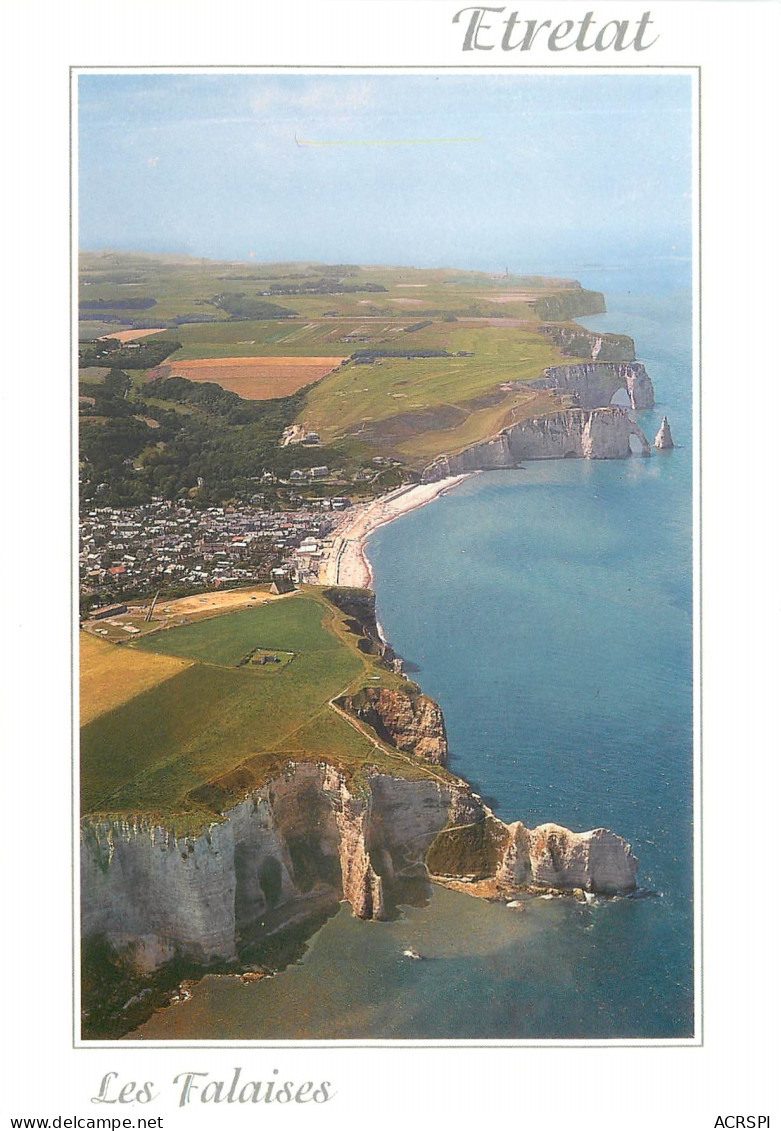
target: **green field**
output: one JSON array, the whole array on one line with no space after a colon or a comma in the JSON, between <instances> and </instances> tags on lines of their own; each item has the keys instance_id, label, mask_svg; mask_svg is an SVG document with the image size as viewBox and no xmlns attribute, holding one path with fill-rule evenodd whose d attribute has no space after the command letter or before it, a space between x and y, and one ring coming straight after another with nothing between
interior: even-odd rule
<instances>
[{"instance_id":1,"label":"green field","mask_svg":"<svg viewBox=\"0 0 781 1131\"><path fill-rule=\"evenodd\" d=\"M359 435L385 448L396 449L413 460L420 450L417 445L418 438L463 424L466 418L486 406L476 402L487 395L503 406L503 412L529 402L529 397L497 393L499 384L537 379L544 368L559 362L561 355L545 338L515 327L500 333L493 328L472 327L451 333L450 352L468 352L474 356L439 358L378 358L372 364L350 365L328 376L311 389L298 418L329 440L346 435ZM434 454L455 450L472 440L434 434ZM422 348L440 344L432 333L420 343ZM482 421L478 419L475 433L477 438L492 434L481 427Z\"/></svg>"},{"instance_id":2,"label":"green field","mask_svg":"<svg viewBox=\"0 0 781 1131\"><path fill-rule=\"evenodd\" d=\"M323 629L323 608L318 601L295 598L269 603L158 633L139 643L138 647L154 652L224 666L235 666L253 648L274 649L304 653L309 657L322 653L341 654L345 651L337 637Z\"/></svg>"},{"instance_id":3,"label":"green field","mask_svg":"<svg viewBox=\"0 0 781 1131\"><path fill-rule=\"evenodd\" d=\"M511 420L560 407L548 397L534 398L496 392L502 383L535 380L547 366L561 363L562 355L547 337L508 319L501 325L474 320L447 322L440 319L413 332L405 332L405 320L361 320L357 318L286 323L254 322L179 327L178 335L184 346L170 360L227 356L343 356L359 349L443 350L454 356L421 358L381 357L368 364L349 363L316 384L308 392L297 419L320 433L325 442L352 436L368 442L384 454L395 454L416 466L437 455L452 452L494 433ZM478 401L486 396L493 398L490 412ZM357 331L358 337L346 343L344 336Z\"/></svg>"},{"instance_id":4,"label":"green field","mask_svg":"<svg viewBox=\"0 0 781 1131\"><path fill-rule=\"evenodd\" d=\"M177 328L176 335L183 347L168 359L177 362L190 359L229 356L242 357L265 356L345 356L359 349L380 347L396 349L443 349L449 352L486 350L486 356L496 353L510 355L517 344L540 339L534 332L535 321L526 313L525 321L527 328L518 328L516 316L503 319L506 325L480 323L476 318L446 322L439 316L431 319L409 314L405 317L368 317L364 314L323 319L319 314L287 321L255 321L184 325ZM500 317L503 307L486 312L485 317ZM411 331L406 329L418 322L431 322L427 326Z\"/></svg>"},{"instance_id":5,"label":"green field","mask_svg":"<svg viewBox=\"0 0 781 1131\"><path fill-rule=\"evenodd\" d=\"M323 313L334 311L347 315L373 314L392 315L412 322L419 312L478 314L502 314L502 306L490 301L492 297L516 293L524 296L512 303L512 313L535 317L531 304L536 298L574 288L572 281L459 271L453 268L429 269L374 265L327 265L315 263L268 264L247 262L235 263L116 252L81 252L79 300L92 305L85 312L85 320L99 322L104 311L127 315L128 324L141 317L151 326L176 317L206 315L227 321L228 315L210 302L218 294L253 296L274 286L312 286L322 279L345 280L351 287L369 284L386 288L378 291L268 295L268 300L307 317L322 317ZM140 311L126 305L138 300L155 300ZM96 309L96 302L106 305Z\"/></svg>"},{"instance_id":6,"label":"green field","mask_svg":"<svg viewBox=\"0 0 781 1131\"><path fill-rule=\"evenodd\" d=\"M287 479L293 453L278 454L282 429L295 422L321 434L323 465L344 470L349 481L377 455L395 458L402 466L401 477L414 478L433 458L458 452L521 419L560 410L571 402L523 386L540 377L546 368L569 360L541 327L541 315L573 330L572 317L602 309L602 297L569 280L464 271L385 266L225 262L115 253L86 253L81 256L79 300L84 304L84 327L113 312L118 325L167 328L144 340L148 350L160 339L182 343L157 369L132 369L130 400L108 403L103 383L86 378L82 392L96 397L96 406L82 405L89 444L85 493L92 499L100 483L109 480L109 501L146 498L161 484L166 494L186 496L202 478L210 502L228 502L266 470ZM256 400L211 407L177 385L160 381L145 395L148 379L173 375L168 366L197 359L248 358L348 358L336 371L290 396L276 398L260 411ZM121 420L135 403L142 417L155 417L162 426L154 437L132 434L132 426ZM120 458L107 470L106 447L122 442L137 465L129 471ZM220 384L220 369L214 368L207 381ZM189 457L188 445L201 451L199 460ZM446 356L413 356L428 351Z\"/></svg>"},{"instance_id":7,"label":"green field","mask_svg":"<svg viewBox=\"0 0 781 1131\"><path fill-rule=\"evenodd\" d=\"M107 314L125 324L162 325L176 319L190 324L182 358L212 355L189 351L195 343L234 342L258 337L267 344L288 337L284 327L271 320L266 330L263 323L233 321L215 300L219 295L262 298L298 315L300 326L313 320L372 318L398 323L398 329L425 318L439 319L450 314L465 317L509 317L538 321L534 303L544 296L578 290L573 281L456 271L451 268L422 270L402 267L345 265L338 267L312 263L280 264L227 263L170 257L87 252L80 255L79 301L84 303L84 331L99 325L112 329ZM312 286L323 280L343 280L348 287L377 286L385 289L336 293L263 294L275 286ZM212 339L207 332L222 327L230 327L227 339ZM136 310L126 304L143 300L152 304ZM236 326L251 329L251 333L232 333Z\"/></svg>"},{"instance_id":8,"label":"green field","mask_svg":"<svg viewBox=\"0 0 781 1131\"><path fill-rule=\"evenodd\" d=\"M343 615L315 589L274 603L167 630L116 649L117 663L129 652L148 652L197 661L191 666L93 719L81 729L82 814L144 813L172 822L180 829L197 829L217 816L206 800L214 789L222 805L231 800L231 774L237 785L235 796L242 796L250 781L258 784L290 760L327 760L355 776L373 764L402 776L429 776L433 771L390 748L379 750L331 708L330 699L364 685L403 687L406 681L384 668L376 657L362 653ZM256 646L296 653L282 668L234 666Z\"/></svg>"}]
</instances>

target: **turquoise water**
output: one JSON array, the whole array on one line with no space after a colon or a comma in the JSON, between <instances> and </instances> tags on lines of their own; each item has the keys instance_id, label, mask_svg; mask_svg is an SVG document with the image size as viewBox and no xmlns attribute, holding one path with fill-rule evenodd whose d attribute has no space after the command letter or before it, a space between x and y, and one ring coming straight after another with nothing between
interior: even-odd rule
<instances>
[{"instance_id":1,"label":"turquoise water","mask_svg":"<svg viewBox=\"0 0 781 1131\"><path fill-rule=\"evenodd\" d=\"M404 919L390 924L357 923L344 908L313 938L304 961L271 979L245 987L229 979L207 978L195 988L193 1001L155 1016L142 1030L146 1038L278 1039L325 1038L421 1039L678 1038L692 1035L692 889L691 302L683 266L663 265L653 271L576 272L584 286L605 291L609 314L580 321L594 328L630 333L654 381L658 406L637 418L651 440L666 412L677 448L647 460L530 462L523 470L479 474L435 502L377 531L370 544L380 620L395 649L420 670L413 676L444 708L451 750L451 768L474 784L500 817L532 824L552 820L578 830L605 825L629 839L640 862L639 883L655 896L582 906L569 900L528 901L520 912L439 890L428 907L405 910ZM410 944L428 957L422 964L402 959L399 951Z\"/></svg>"}]
</instances>

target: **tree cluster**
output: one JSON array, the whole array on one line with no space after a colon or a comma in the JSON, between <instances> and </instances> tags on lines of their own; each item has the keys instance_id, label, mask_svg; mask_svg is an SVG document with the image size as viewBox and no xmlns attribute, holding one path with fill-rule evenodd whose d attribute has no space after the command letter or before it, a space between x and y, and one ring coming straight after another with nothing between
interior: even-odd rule
<instances>
[{"instance_id":1,"label":"tree cluster","mask_svg":"<svg viewBox=\"0 0 781 1131\"><path fill-rule=\"evenodd\" d=\"M181 347L181 342L169 339L148 339L137 344L130 343L123 345L115 338L82 342L79 349L79 368L97 366L121 369L144 369L153 368L161 364L168 356Z\"/></svg>"},{"instance_id":2,"label":"tree cluster","mask_svg":"<svg viewBox=\"0 0 781 1131\"><path fill-rule=\"evenodd\" d=\"M360 284L349 284L336 279L329 279L323 278L310 282L291 284L283 284L273 283L269 285L267 290L258 293L272 295L307 295L387 292L387 288L380 284L368 282Z\"/></svg>"},{"instance_id":3,"label":"tree cluster","mask_svg":"<svg viewBox=\"0 0 781 1131\"><path fill-rule=\"evenodd\" d=\"M226 312L235 320L272 320L290 318L297 316L298 312L260 298L249 296L241 292L216 295L212 300L212 305Z\"/></svg>"},{"instance_id":4,"label":"tree cluster","mask_svg":"<svg viewBox=\"0 0 781 1131\"><path fill-rule=\"evenodd\" d=\"M156 304L156 299L149 297L129 296L125 298L89 300L80 299L79 306L81 311L130 310L148 309Z\"/></svg>"},{"instance_id":5,"label":"tree cluster","mask_svg":"<svg viewBox=\"0 0 781 1131\"><path fill-rule=\"evenodd\" d=\"M377 358L444 358L455 356L444 349L409 349L387 348L379 347L355 350L350 356L353 361L360 364L370 362Z\"/></svg>"},{"instance_id":6,"label":"tree cluster","mask_svg":"<svg viewBox=\"0 0 781 1131\"><path fill-rule=\"evenodd\" d=\"M80 430L80 493L83 502L104 505L141 505L157 495L167 499L192 498L198 506L216 505L229 500L246 500L262 492L267 503L272 505L276 495L275 478L288 479L293 468L304 470L322 464L335 468L349 463L349 453L341 446L279 446L282 430L291 424L300 410L304 393L300 391L288 397L256 402L247 401L213 383L194 383L180 377L154 379L135 392L126 374L111 372L102 383L83 383L80 389L96 403L86 407ZM264 471L273 475L272 483L261 486Z\"/></svg>"}]
</instances>

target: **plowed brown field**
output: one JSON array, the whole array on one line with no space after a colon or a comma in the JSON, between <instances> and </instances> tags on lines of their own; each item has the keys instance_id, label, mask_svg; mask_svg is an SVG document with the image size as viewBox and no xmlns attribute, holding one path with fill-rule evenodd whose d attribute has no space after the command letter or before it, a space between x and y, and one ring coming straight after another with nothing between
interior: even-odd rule
<instances>
[{"instance_id":1,"label":"plowed brown field","mask_svg":"<svg viewBox=\"0 0 781 1131\"><path fill-rule=\"evenodd\" d=\"M170 364L154 371L154 375L179 376L195 382L213 382L245 399L260 400L288 396L300 388L315 382L340 364L342 357L234 357L225 358L197 359Z\"/></svg>"}]
</instances>

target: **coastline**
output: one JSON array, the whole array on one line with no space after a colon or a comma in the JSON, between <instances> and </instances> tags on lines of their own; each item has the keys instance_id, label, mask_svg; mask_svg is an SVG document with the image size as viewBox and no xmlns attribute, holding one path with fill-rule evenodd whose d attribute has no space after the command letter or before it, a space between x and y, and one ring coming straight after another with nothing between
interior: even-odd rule
<instances>
[{"instance_id":1,"label":"coastline","mask_svg":"<svg viewBox=\"0 0 781 1131\"><path fill-rule=\"evenodd\" d=\"M427 504L440 495L445 493L467 478L467 474L460 474L426 484L407 485L368 503L353 507L333 532L326 546L326 556L320 567L319 582L323 584L372 589L374 580L372 568L366 553L366 544L376 530L405 514Z\"/></svg>"},{"instance_id":2,"label":"coastline","mask_svg":"<svg viewBox=\"0 0 781 1131\"><path fill-rule=\"evenodd\" d=\"M338 517L336 526L328 539L324 540L318 576L319 581L346 587L367 587L374 589L377 581L373 574L372 565L368 558L368 542L376 530L406 513L426 504L467 477L468 472L428 484L409 485L390 492L378 498L352 506ZM444 881L444 891L450 890L454 894L464 893L471 897L478 896L480 902L492 894L488 889L471 885L459 887L457 883ZM388 967L395 972L399 965L398 955L400 947L395 945L387 954L383 954L383 948L379 947L377 952L368 947L371 965L380 960L387 961ZM414 943L419 945L421 953L426 957L435 957L430 937L425 933L422 937L425 941L420 942L409 934L409 927L405 927L402 941L405 949ZM327 944L328 963L333 964L335 952L341 963L344 938L339 932L333 938L326 927L325 936ZM441 534L447 530L457 538L458 525L448 520L448 513L439 511L441 522L434 511L432 517L435 526L439 525ZM217 977L216 981L221 986L230 988L241 985L240 994L247 995L245 975L226 977ZM402 529L391 538L395 551L397 539L403 542L406 537L412 545L418 532L417 524L411 524L406 535ZM532 914L529 901L512 900L510 913L516 921L519 911L528 916ZM207 995L205 1006L207 1016L212 1010L221 1014L227 1003L220 999L214 1004ZM262 993L269 993L274 984L274 980L258 978L258 970L252 970L248 976L251 982L256 978L263 983ZM580 936L576 930L569 932L562 930L567 946L571 945L575 954ZM462 649L468 663L474 667L475 646L472 640L467 639L466 647ZM241 1003L237 1000L228 999L228 1010L234 1018L241 1012ZM197 1012L204 1009L204 998L196 1006L194 1023L196 1030L202 1023L203 1013ZM458 913L456 927L461 938L463 916L468 915L472 909L466 906ZM407 985L401 983L399 1011L409 1012L407 1002L402 997ZM247 1021L246 1032L257 1039L254 1016ZM603 986L601 982L593 986L592 997L597 994L597 1000L602 1000ZM552 904L540 903L543 915L556 910ZM598 914L583 907L575 910L574 914L579 917L585 914ZM439 561L439 543L429 546L434 552L435 564ZM287 980L281 983L283 991L282 996L283 1005L288 996L285 988L290 984ZM498 1032L505 1019L499 1014L495 1023ZM476 985L481 986L479 970L474 970ZM175 1020L176 1011L166 1010L166 1016ZM186 982L182 1000L186 1002L189 991ZM526 769L518 775L519 780L526 781ZM554 899L553 892L547 892L543 898L550 900ZM465 1032L471 1032L468 1026L472 1021L469 1017L465 1023ZM556 687L559 676L559 672L549 685ZM576 824L570 820L571 825L576 828L583 828L583 822ZM435 885L443 884L443 878L437 877L434 881ZM294 968L286 964L282 969L287 973ZM377 624L381 639L385 639L381 626ZM524 610L524 622L528 623L528 611ZM489 659L493 657L493 640L489 652ZM446 998L449 991L444 987L441 991ZM465 780L473 779L473 774L465 775ZM545 625L544 631L538 634L541 638L549 626ZM593 1036L593 1030L588 1028L584 1031ZM361 954L366 946L361 939ZM441 575L441 570L435 568L435 575ZM522 529L524 524L516 524L516 529ZM504 698L508 703L511 697L505 694ZM500 734L497 749L504 736ZM379 547L375 546L376 555L379 556ZM410 654L418 655L417 650L413 649ZM522 803L526 804L527 798L522 796ZM482 746L483 738L482 733L479 740ZM576 810L582 802L578 799ZM608 947L607 956L609 962L610 952ZM395 635L392 626L390 636ZM480 666L488 670L488 664ZM401 970L408 968L402 963ZM211 979L204 980L211 985ZM575 701L577 697L573 695L571 699ZM595 818L594 827L599 822ZM317 980L316 970L313 979ZM570 732L576 732L574 726ZM363 1036L366 1030L361 1030ZM464 701L469 697L463 696Z\"/></svg>"}]
</instances>

